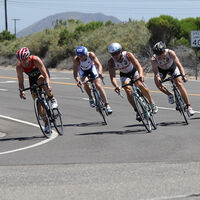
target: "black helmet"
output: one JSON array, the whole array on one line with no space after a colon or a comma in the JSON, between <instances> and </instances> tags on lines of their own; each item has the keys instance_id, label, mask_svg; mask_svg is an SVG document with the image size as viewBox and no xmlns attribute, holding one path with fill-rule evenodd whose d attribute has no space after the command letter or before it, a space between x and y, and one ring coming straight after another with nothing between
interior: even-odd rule
<instances>
[{"instance_id":1,"label":"black helmet","mask_svg":"<svg viewBox=\"0 0 200 200\"><path fill-rule=\"evenodd\" d=\"M166 48L165 42L164 44L161 40L160 42L158 42L153 46L153 50L154 54L159 55L163 54Z\"/></svg>"}]
</instances>

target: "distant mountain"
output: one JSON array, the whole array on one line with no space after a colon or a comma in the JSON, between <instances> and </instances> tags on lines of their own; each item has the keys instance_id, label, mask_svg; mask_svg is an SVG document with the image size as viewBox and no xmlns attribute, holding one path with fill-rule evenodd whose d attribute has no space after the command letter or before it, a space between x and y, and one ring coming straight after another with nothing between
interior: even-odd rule
<instances>
[{"instance_id":1,"label":"distant mountain","mask_svg":"<svg viewBox=\"0 0 200 200\"><path fill-rule=\"evenodd\" d=\"M65 13L60 13L53 15L47 17L31 25L17 33L17 37L20 38L39 31L43 31L46 28L54 29L53 28L56 22L56 20L62 20L64 21L69 19L80 20L86 23L87 23L91 21L99 21L106 22L109 20L110 20L114 23L120 23L120 21L118 18L111 16L107 16L101 13L89 13L71 12L63 12Z\"/></svg>"}]
</instances>

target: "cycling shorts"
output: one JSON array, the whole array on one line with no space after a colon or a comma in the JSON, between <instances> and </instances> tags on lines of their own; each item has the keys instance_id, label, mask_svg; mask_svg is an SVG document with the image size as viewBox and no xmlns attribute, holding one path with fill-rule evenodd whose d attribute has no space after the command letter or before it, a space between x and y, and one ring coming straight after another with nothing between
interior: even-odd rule
<instances>
[{"instance_id":1,"label":"cycling shorts","mask_svg":"<svg viewBox=\"0 0 200 200\"><path fill-rule=\"evenodd\" d=\"M80 68L79 73L81 79L83 79L83 78L88 76L89 74L91 78L96 78L94 79L98 78L98 74L97 69L95 65L92 65L90 69L88 70L84 70Z\"/></svg>"},{"instance_id":2,"label":"cycling shorts","mask_svg":"<svg viewBox=\"0 0 200 200\"><path fill-rule=\"evenodd\" d=\"M165 78L167 75L168 74L172 76L176 76L181 74L179 68L173 63L171 67L169 69L165 70L158 67L160 77L162 78L160 79L165 79Z\"/></svg>"},{"instance_id":3,"label":"cycling shorts","mask_svg":"<svg viewBox=\"0 0 200 200\"><path fill-rule=\"evenodd\" d=\"M139 73L134 67L133 70L131 72L125 73L120 72L120 78L122 86L125 82L129 82L133 77L133 79L137 79L139 75Z\"/></svg>"},{"instance_id":4,"label":"cycling shorts","mask_svg":"<svg viewBox=\"0 0 200 200\"><path fill-rule=\"evenodd\" d=\"M37 81L39 77L41 74L40 72L38 73L34 76L28 76L29 80L29 83L30 87L35 84L37 84ZM46 69L47 73L50 79L50 73L47 67Z\"/></svg>"}]
</instances>

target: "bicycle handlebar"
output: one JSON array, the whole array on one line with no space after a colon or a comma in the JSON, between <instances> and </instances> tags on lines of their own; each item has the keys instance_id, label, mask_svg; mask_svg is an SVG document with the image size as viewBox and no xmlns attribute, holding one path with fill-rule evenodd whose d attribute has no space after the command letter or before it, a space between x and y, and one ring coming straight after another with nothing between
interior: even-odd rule
<instances>
[{"instance_id":1,"label":"bicycle handlebar","mask_svg":"<svg viewBox=\"0 0 200 200\"><path fill-rule=\"evenodd\" d=\"M127 87L125 86L131 85L131 86L138 81L142 81L141 77L135 80L131 79L130 82L122 86L122 88Z\"/></svg>"},{"instance_id":2,"label":"bicycle handlebar","mask_svg":"<svg viewBox=\"0 0 200 200\"><path fill-rule=\"evenodd\" d=\"M26 91L27 90L39 88L44 85L47 85L47 83L45 83L38 85L39 84L34 84L31 86L23 89L22 91Z\"/></svg>"},{"instance_id":3,"label":"bicycle handlebar","mask_svg":"<svg viewBox=\"0 0 200 200\"><path fill-rule=\"evenodd\" d=\"M161 81L161 84L168 81L171 81L178 77L182 76L183 78L183 75L182 74L178 74L180 75L171 76Z\"/></svg>"}]
</instances>

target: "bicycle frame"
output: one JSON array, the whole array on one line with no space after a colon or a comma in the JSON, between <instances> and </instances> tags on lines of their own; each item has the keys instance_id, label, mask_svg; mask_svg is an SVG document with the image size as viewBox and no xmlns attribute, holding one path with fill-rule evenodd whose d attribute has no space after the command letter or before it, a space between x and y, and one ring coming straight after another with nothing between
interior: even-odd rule
<instances>
[{"instance_id":1,"label":"bicycle frame","mask_svg":"<svg viewBox=\"0 0 200 200\"><path fill-rule=\"evenodd\" d=\"M51 131L52 127L51 122L52 124L53 122L54 126L59 134L59 135L63 135L63 125L61 116L60 112L58 108L54 108L56 109L52 110L50 104L49 99L45 92L41 86L46 85L46 83L39 85L35 84L32 86L28 88L25 88L24 91L27 90L31 90L34 95L35 95L34 102L34 108L37 120L38 120L38 123L43 134L48 138L51 136ZM44 124L45 122L45 126L48 125L50 134L47 134L44 130L44 125L41 124L42 121L39 121L42 119L43 121ZM38 105L40 105L39 109L41 110L38 110ZM43 119L45 119L47 120L43 120ZM42 112L40 111L43 110Z\"/></svg>"},{"instance_id":2,"label":"bicycle frame","mask_svg":"<svg viewBox=\"0 0 200 200\"><path fill-rule=\"evenodd\" d=\"M141 120L143 124L149 133L152 129L152 125L156 130L157 126L153 118L152 110L147 99L145 98L140 90L136 85L135 83L138 81L142 81L141 80L140 78L135 80L134 81L132 77L129 83L124 85L123 88L129 85L131 86L133 90L132 94L134 103L136 108L136 112L140 115L141 119Z\"/></svg>"},{"instance_id":3,"label":"bicycle frame","mask_svg":"<svg viewBox=\"0 0 200 200\"><path fill-rule=\"evenodd\" d=\"M85 84L90 83L92 92L95 99L95 105L96 109L100 114L103 118L105 124L107 125L107 124L105 117L105 113L108 117L108 113L107 111L104 103L103 102L98 90L97 89L94 82L92 82L96 79L94 78L92 78L89 76L87 81L83 82L83 84ZM82 92L84 92L82 88L83 87L80 87Z\"/></svg>"},{"instance_id":4,"label":"bicycle frame","mask_svg":"<svg viewBox=\"0 0 200 200\"><path fill-rule=\"evenodd\" d=\"M168 78L162 81L161 80L161 84L165 82L170 81L172 85L173 86L171 86L175 97L176 109L177 110L182 114L187 125L188 123L188 121L185 114L186 106L186 104L183 99L179 92L179 91L175 83L174 79L183 75L181 73L180 75L168 77ZM188 113L187 112L188 117L190 117Z\"/></svg>"}]
</instances>

